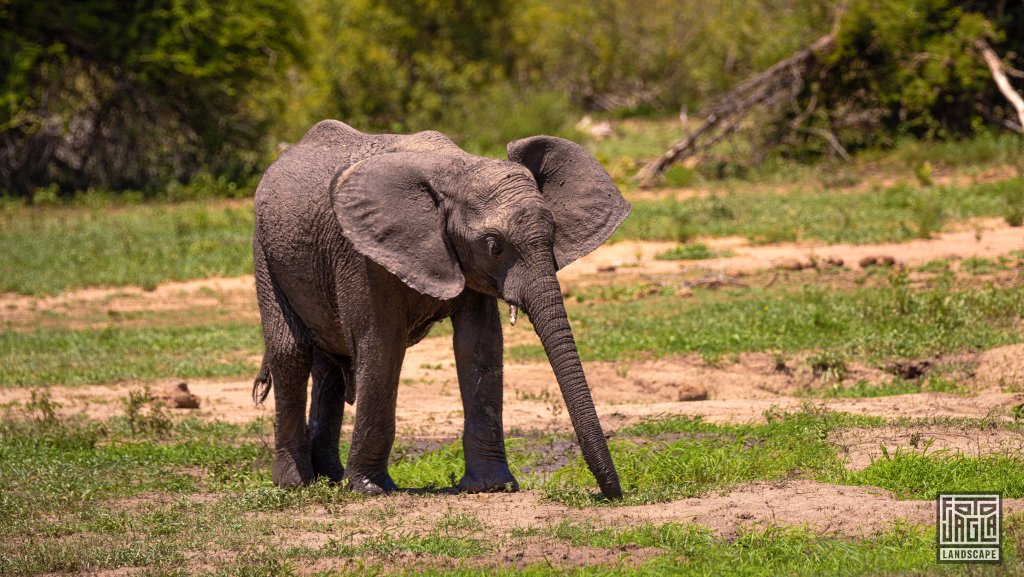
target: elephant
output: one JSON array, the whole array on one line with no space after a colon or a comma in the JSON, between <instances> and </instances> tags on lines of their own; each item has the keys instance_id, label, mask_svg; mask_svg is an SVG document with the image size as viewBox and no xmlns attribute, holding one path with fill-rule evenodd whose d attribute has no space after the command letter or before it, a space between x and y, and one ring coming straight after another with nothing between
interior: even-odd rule
<instances>
[{"instance_id":1,"label":"elephant","mask_svg":"<svg viewBox=\"0 0 1024 577\"><path fill-rule=\"evenodd\" d=\"M512 322L520 309L530 318L552 366L583 455L604 496L621 498L621 487L589 389L565 309L556 271L600 246L632 210L600 163L575 142L548 136L532 136L507 144L508 160L479 157L464 151L441 132L430 131L407 135L363 133L337 120L324 120L312 127L299 142L287 148L263 175L255 193L254 270L265 348L262 365L252 387L254 400L261 403L273 389L275 402L274 483L281 487L302 486L322 476L364 494L375 495L398 490L386 467L395 436L397 392L405 350L422 339L436 322L451 317L456 368L464 412L463 448L466 471L458 486L464 492L514 491L519 488L507 462L502 421L503 341L498 298L509 304ZM357 404L346 467L341 464L338 446L344 405Z\"/></svg>"}]
</instances>

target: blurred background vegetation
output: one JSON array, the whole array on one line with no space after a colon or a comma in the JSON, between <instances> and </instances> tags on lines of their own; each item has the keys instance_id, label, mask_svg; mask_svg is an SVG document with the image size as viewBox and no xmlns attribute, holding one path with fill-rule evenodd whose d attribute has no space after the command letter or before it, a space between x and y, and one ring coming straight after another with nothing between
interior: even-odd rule
<instances>
[{"instance_id":1,"label":"blurred background vegetation","mask_svg":"<svg viewBox=\"0 0 1024 577\"><path fill-rule=\"evenodd\" d=\"M779 157L811 162L831 155L835 147L819 136L826 130L852 152L889 147L901 139L953 140L1012 129L1016 120L973 45L985 38L1009 67L1024 68L1024 4L1019 2L959 0L372 0L77 0L0 0L0 195L42 199L71 196L84 190L140 191L147 196L180 194L191 184L223 194L248 196L254 180L286 143L296 141L317 120L335 117L366 131L443 130L470 152L503 156L506 141L540 132L575 137L580 118L695 117L736 85L833 30L836 46L771 119L753 117L757 142L770 143L771 155L750 154L756 162ZM676 133L652 135L661 150L683 135L683 123Z\"/></svg>"}]
</instances>

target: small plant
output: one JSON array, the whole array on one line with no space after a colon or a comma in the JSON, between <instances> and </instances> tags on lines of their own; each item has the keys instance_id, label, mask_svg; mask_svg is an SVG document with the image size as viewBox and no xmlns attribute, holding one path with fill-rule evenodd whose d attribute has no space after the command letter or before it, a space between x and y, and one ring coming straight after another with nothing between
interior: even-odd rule
<instances>
[{"instance_id":1,"label":"small plant","mask_svg":"<svg viewBox=\"0 0 1024 577\"><path fill-rule=\"evenodd\" d=\"M629 371L631 367L630 363L626 362L621 362L616 364L615 371L616 376L623 379L627 378Z\"/></svg>"},{"instance_id":2,"label":"small plant","mask_svg":"<svg viewBox=\"0 0 1024 577\"><path fill-rule=\"evenodd\" d=\"M996 267L996 263L992 260L980 257L967 257L961 263L961 269L973 275L980 275L992 273Z\"/></svg>"},{"instance_id":3,"label":"small plant","mask_svg":"<svg viewBox=\"0 0 1024 577\"><path fill-rule=\"evenodd\" d=\"M658 254L655 258L659 260L700 260L716 258L724 255L722 253L713 250L703 243L693 243L683 244L663 253Z\"/></svg>"},{"instance_id":4,"label":"small plant","mask_svg":"<svg viewBox=\"0 0 1024 577\"><path fill-rule=\"evenodd\" d=\"M709 209L709 213L712 219L721 220L735 220L736 216L734 211L726 204L722 200L718 195L712 194L709 199L710 206Z\"/></svg>"},{"instance_id":5,"label":"small plant","mask_svg":"<svg viewBox=\"0 0 1024 577\"><path fill-rule=\"evenodd\" d=\"M933 172L934 172L932 164L928 161L924 161L915 167L915 176L921 186L926 187L932 186L934 184L933 177Z\"/></svg>"},{"instance_id":6,"label":"small plant","mask_svg":"<svg viewBox=\"0 0 1024 577\"><path fill-rule=\"evenodd\" d=\"M1024 417L1024 403L1013 406L1010 410L1010 414L1015 422L1021 421Z\"/></svg>"},{"instance_id":7,"label":"small plant","mask_svg":"<svg viewBox=\"0 0 1024 577\"><path fill-rule=\"evenodd\" d=\"M840 383L848 373L848 366L844 357L839 353L835 351L823 351L813 355L808 359L808 363L812 371L814 377L824 382Z\"/></svg>"},{"instance_id":8,"label":"small plant","mask_svg":"<svg viewBox=\"0 0 1024 577\"><path fill-rule=\"evenodd\" d=\"M692 186L696 179L696 172L680 164L675 164L663 173L663 184L667 187L683 188Z\"/></svg>"},{"instance_id":9,"label":"small plant","mask_svg":"<svg viewBox=\"0 0 1024 577\"><path fill-rule=\"evenodd\" d=\"M52 183L44 187L37 188L32 192L31 199L31 204L37 206L52 206L57 204L60 200L60 191L59 187L56 183Z\"/></svg>"},{"instance_id":10,"label":"small plant","mask_svg":"<svg viewBox=\"0 0 1024 577\"><path fill-rule=\"evenodd\" d=\"M914 198L911 205L914 221L914 227L912 231L917 238L928 239L940 230L946 215L939 197L931 194L922 194Z\"/></svg>"},{"instance_id":11,"label":"small plant","mask_svg":"<svg viewBox=\"0 0 1024 577\"><path fill-rule=\"evenodd\" d=\"M1019 227L1024 225L1024 186L1010 186L1004 196L1005 205L1003 214L1005 222L1012 227Z\"/></svg>"},{"instance_id":12,"label":"small plant","mask_svg":"<svg viewBox=\"0 0 1024 577\"><path fill-rule=\"evenodd\" d=\"M691 213L685 208L685 204L680 202L673 197L667 207L668 218L672 238L681 243L686 243L696 235L696 226L693 221Z\"/></svg>"},{"instance_id":13,"label":"small plant","mask_svg":"<svg viewBox=\"0 0 1024 577\"><path fill-rule=\"evenodd\" d=\"M698 352L701 360L710 367L720 367L724 365L724 358L722 352L702 350Z\"/></svg>"},{"instance_id":14,"label":"small plant","mask_svg":"<svg viewBox=\"0 0 1024 577\"><path fill-rule=\"evenodd\" d=\"M60 404L53 401L50 391L45 389L35 389L31 391L31 399L25 406L25 410L31 419L38 423L51 425L57 423L58 419L57 414Z\"/></svg>"},{"instance_id":15,"label":"small plant","mask_svg":"<svg viewBox=\"0 0 1024 577\"><path fill-rule=\"evenodd\" d=\"M950 268L950 263L948 259L941 258L931 260L926 263L915 268L916 272L933 273L940 273L948 271Z\"/></svg>"},{"instance_id":16,"label":"small plant","mask_svg":"<svg viewBox=\"0 0 1024 577\"><path fill-rule=\"evenodd\" d=\"M789 374L791 370L787 363L788 359L787 356L780 352L774 352L772 356L773 368L774 371Z\"/></svg>"},{"instance_id":17,"label":"small plant","mask_svg":"<svg viewBox=\"0 0 1024 577\"><path fill-rule=\"evenodd\" d=\"M173 423L163 409L163 403L153 396L150 388L147 386L142 389L134 389L130 391L128 397L122 400L125 419L129 425L132 435L146 434L158 436L166 436L173 427Z\"/></svg>"}]
</instances>

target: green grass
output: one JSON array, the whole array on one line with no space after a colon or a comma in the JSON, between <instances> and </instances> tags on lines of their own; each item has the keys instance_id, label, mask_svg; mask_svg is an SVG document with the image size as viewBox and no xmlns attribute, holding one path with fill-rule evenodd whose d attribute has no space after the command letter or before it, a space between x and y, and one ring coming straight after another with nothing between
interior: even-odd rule
<instances>
[{"instance_id":1,"label":"green grass","mask_svg":"<svg viewBox=\"0 0 1024 577\"><path fill-rule=\"evenodd\" d=\"M939 492L1001 492L1005 498L1016 498L1024 495L1024 464L1020 459L997 455L970 457L960 455L930 454L897 451L894 455L887 452L864 470L835 477L835 481L843 484L874 486L892 491L898 499L935 499Z\"/></svg>"},{"instance_id":2,"label":"green grass","mask_svg":"<svg viewBox=\"0 0 1024 577\"><path fill-rule=\"evenodd\" d=\"M30 207L11 204L0 205L0 271L0 291L42 295L88 286L138 286L150 288L166 281L251 274L252 207L249 202L208 202L148 203L99 208L84 206ZM684 200L635 200L632 214L614 235L613 240L635 239L687 241L697 236L745 236L758 243L810 239L828 242L868 242L903 241L932 235L946 221L978 216L1000 216L1006 211L1007 201L1024 186L1022 177L1000 182L963 187L914 187L902 185L887 189L837 194L833 191L777 193L773 191L745 191Z\"/></svg>"},{"instance_id":3,"label":"green grass","mask_svg":"<svg viewBox=\"0 0 1024 577\"><path fill-rule=\"evenodd\" d=\"M226 324L171 328L105 328L97 330L42 330L31 332L3 332L0 336L0 387L14 387L44 385L74 385L123 381L151 380L169 377L181 378L256 375L263 346L260 326L256 324Z\"/></svg>"},{"instance_id":4,"label":"green grass","mask_svg":"<svg viewBox=\"0 0 1024 577\"><path fill-rule=\"evenodd\" d=\"M595 528L589 525L563 523L556 528L554 534L574 545L611 548L650 547L662 550L668 554L642 564L636 573L666 575L725 575L766 576L808 574L821 575L844 575L881 574L899 571L934 571L934 536L927 530L899 525L879 535L860 540L821 536L799 528L744 529L735 539L724 539L699 526L671 524L644 524L636 528L620 531ZM632 574L627 570L619 570L624 574Z\"/></svg>"},{"instance_id":5,"label":"green grass","mask_svg":"<svg viewBox=\"0 0 1024 577\"><path fill-rule=\"evenodd\" d=\"M980 175L987 167L1020 165L1020 139L1008 133L983 133L969 140L951 141L924 141L910 138L898 140L892 147L860 151L850 163L802 163L772 155L755 166L744 160L706 162L694 170L675 164L660 184L667 187L691 185L695 180L704 184L738 188L757 184L814 185L820 182L841 188L857 184L866 177L880 174L914 180L919 167L927 165L968 175ZM661 156L671 144L683 138L684 131L677 117L636 119L614 123L615 136L586 144L621 186L629 188L637 185L633 178L645 161ZM718 144L722 158L737 157L734 142ZM697 126L691 123L690 131Z\"/></svg>"},{"instance_id":6,"label":"green grass","mask_svg":"<svg viewBox=\"0 0 1024 577\"><path fill-rule=\"evenodd\" d=\"M1024 291L1017 287L961 287L948 277L940 277L933 286L921 289L910 287L904 274L893 274L886 285L838 291L826 286L804 286L802 290L782 287L711 291L695 290L692 298L681 299L664 290L638 300L619 300L567 305L581 355L587 360L616 360L632 356L698 353L709 356L750 351L830 350L874 362L889 358L917 358L958 351L979 350L1021 341L1020 319L1024 317ZM505 356L518 360L542 360L544 352L536 345L511 346ZM612 294L627 293L606 289Z\"/></svg>"},{"instance_id":7,"label":"green grass","mask_svg":"<svg viewBox=\"0 0 1024 577\"><path fill-rule=\"evenodd\" d=\"M857 243L898 242L927 237L938 231L945 222L981 216L1001 217L1006 209L1006 199L1024 186L1024 178L1017 177L998 182L961 187L918 187L899 185L887 189L841 193L819 189L812 192L793 191L783 195L770 191L742 191L702 198L633 201L633 211L611 239L682 240L698 236L743 236L756 243L767 243L815 240L830 243ZM685 238L680 238L680 228L686 229Z\"/></svg>"},{"instance_id":8,"label":"green grass","mask_svg":"<svg viewBox=\"0 0 1024 577\"><path fill-rule=\"evenodd\" d=\"M906 380L895 378L879 383L871 383L864 380L858 381L850 386L843 386L839 383L834 384L833 386L804 392L796 396L827 398L869 398L929 392L958 393L962 391L962 387L954 381L938 376L931 376L926 379Z\"/></svg>"},{"instance_id":9,"label":"green grass","mask_svg":"<svg viewBox=\"0 0 1024 577\"><path fill-rule=\"evenodd\" d=\"M747 481L787 479L802 471L834 476L841 476L842 466L834 447L827 440L829 433L837 427L875 425L882 423L879 419L857 417L824 411L808 406L804 411L770 416L769 423L758 425L722 425L707 423L699 418L679 417L645 422L618 432L626 439L612 439L610 445L625 495L622 504L640 504L701 495ZM572 464L559 470L545 487L546 495L551 499L575 506L584 506L594 502L589 490L594 482L581 457Z\"/></svg>"},{"instance_id":10,"label":"green grass","mask_svg":"<svg viewBox=\"0 0 1024 577\"><path fill-rule=\"evenodd\" d=\"M0 271L0 291L30 294L53 294L73 288L101 285L117 286L130 285L151 288L165 281L252 274L252 203L232 204L205 202L177 204L132 204L111 208L55 207L29 207L9 206L0 211Z\"/></svg>"},{"instance_id":11,"label":"green grass","mask_svg":"<svg viewBox=\"0 0 1024 577\"><path fill-rule=\"evenodd\" d=\"M830 412L807 404L800 412L780 414L767 413L768 423L756 425L711 424L700 419L685 416L647 421L619 432L625 439L612 439L611 448L625 494L622 504L640 504L701 495L748 481L808 478L835 484L880 486L906 499L934 499L938 491L998 491L1008 498L1024 496L1024 463L1020 459L1003 456L966 457L961 455L906 453L889 454L859 472L846 470L829 438L831 432L845 427L882 425L885 420ZM590 491L594 483L583 460L579 459L559 470L543 488L548 498L574 506L585 506L605 502Z\"/></svg>"},{"instance_id":12,"label":"green grass","mask_svg":"<svg viewBox=\"0 0 1024 577\"><path fill-rule=\"evenodd\" d=\"M693 243L683 244L655 256L660 260L700 260L718 258L730 255L729 251L717 251L709 248L705 243Z\"/></svg>"}]
</instances>

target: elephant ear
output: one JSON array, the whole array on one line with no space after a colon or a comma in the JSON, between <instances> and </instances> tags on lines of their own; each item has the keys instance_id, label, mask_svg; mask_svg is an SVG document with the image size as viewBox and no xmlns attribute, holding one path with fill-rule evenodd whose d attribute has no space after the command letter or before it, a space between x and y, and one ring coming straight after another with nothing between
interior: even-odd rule
<instances>
[{"instance_id":1,"label":"elephant ear","mask_svg":"<svg viewBox=\"0 0 1024 577\"><path fill-rule=\"evenodd\" d=\"M439 205L441 200L434 183L451 160L435 154L407 152L395 152L370 157L337 174L331 187L331 197L335 214L345 236L358 251L400 278L406 284L419 292L441 299L452 299L464 289L464 278L455 253L446 236L445 218Z\"/></svg>"},{"instance_id":2,"label":"elephant ear","mask_svg":"<svg viewBox=\"0 0 1024 577\"><path fill-rule=\"evenodd\" d=\"M578 144L564 139L548 136L534 136L509 143L507 148L510 161L522 164L532 172L540 190L555 220L554 256L559 269L594 250L607 239L629 214L631 207L600 163Z\"/></svg>"}]
</instances>

